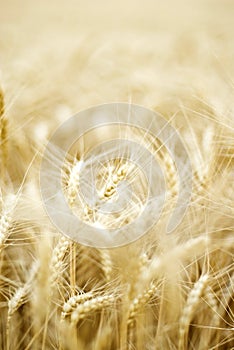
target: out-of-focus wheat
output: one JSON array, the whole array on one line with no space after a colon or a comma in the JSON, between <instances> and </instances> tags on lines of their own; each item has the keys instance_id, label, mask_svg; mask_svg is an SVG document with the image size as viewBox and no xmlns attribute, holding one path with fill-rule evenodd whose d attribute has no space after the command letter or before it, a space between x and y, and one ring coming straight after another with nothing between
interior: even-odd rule
<instances>
[{"instance_id":1,"label":"out-of-focus wheat","mask_svg":"<svg viewBox=\"0 0 234 350\"><path fill-rule=\"evenodd\" d=\"M4 179L6 170L7 162L7 139L8 135L7 124L7 119L5 115L4 97L3 92L0 87L0 177L3 182Z\"/></svg>"}]
</instances>

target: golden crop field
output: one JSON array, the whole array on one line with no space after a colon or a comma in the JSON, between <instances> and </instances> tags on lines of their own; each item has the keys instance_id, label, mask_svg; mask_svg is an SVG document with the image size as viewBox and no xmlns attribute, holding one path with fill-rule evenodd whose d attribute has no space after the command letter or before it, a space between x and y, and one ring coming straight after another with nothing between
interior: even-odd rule
<instances>
[{"instance_id":1,"label":"golden crop field","mask_svg":"<svg viewBox=\"0 0 234 350\"><path fill-rule=\"evenodd\" d=\"M234 2L230 0L170 0L68 1L0 0L0 350L219 350L234 349ZM47 147L57 129L56 146ZM173 225L173 214L178 215L179 221ZM62 158L64 145L69 152ZM168 223L172 223L172 231L168 233ZM74 143L76 133L82 135Z\"/></svg>"}]
</instances>

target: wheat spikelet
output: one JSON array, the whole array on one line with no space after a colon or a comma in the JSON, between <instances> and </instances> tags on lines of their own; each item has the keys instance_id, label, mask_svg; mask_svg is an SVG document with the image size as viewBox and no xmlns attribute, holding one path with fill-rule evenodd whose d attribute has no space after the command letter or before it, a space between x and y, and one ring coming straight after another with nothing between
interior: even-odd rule
<instances>
[{"instance_id":1,"label":"wheat spikelet","mask_svg":"<svg viewBox=\"0 0 234 350\"><path fill-rule=\"evenodd\" d=\"M112 263L111 256L109 251L104 249L100 249L99 251L101 263L102 270L103 270L106 282L110 282L111 281L112 271Z\"/></svg>"},{"instance_id":2,"label":"wheat spikelet","mask_svg":"<svg viewBox=\"0 0 234 350\"><path fill-rule=\"evenodd\" d=\"M203 298L208 307L207 314L208 312L209 318L208 323L207 330L204 330L204 333L201 340L200 339L201 348L209 348L209 344L212 344L212 336L214 339L215 335L215 331L219 324L220 320L220 316L218 312L218 303L214 293L210 285L207 285L203 293ZM217 339L216 342L217 344Z\"/></svg>"},{"instance_id":3,"label":"wheat spikelet","mask_svg":"<svg viewBox=\"0 0 234 350\"><path fill-rule=\"evenodd\" d=\"M77 196L79 192L79 186L80 170L83 163L82 161L76 160L75 160L68 170L69 174L68 176L66 189L66 193L69 205L72 207L75 202Z\"/></svg>"},{"instance_id":4,"label":"wheat spikelet","mask_svg":"<svg viewBox=\"0 0 234 350\"><path fill-rule=\"evenodd\" d=\"M91 291L92 292L81 293L77 295L74 295L71 297L64 303L61 316L62 318L63 319L71 313L79 304L83 304L85 301L90 300L94 297L94 293Z\"/></svg>"},{"instance_id":5,"label":"wheat spikelet","mask_svg":"<svg viewBox=\"0 0 234 350\"><path fill-rule=\"evenodd\" d=\"M30 271L29 276L24 285L16 290L14 294L10 299L8 302L8 309L6 330L7 344L7 349L10 345L10 338L11 325L11 321L12 317L16 311L30 299L30 294L32 291L32 281L36 274L38 269L37 262L36 264L35 262Z\"/></svg>"},{"instance_id":6,"label":"wheat spikelet","mask_svg":"<svg viewBox=\"0 0 234 350\"><path fill-rule=\"evenodd\" d=\"M212 313L213 324L216 325L219 323L218 305L217 298L216 298L214 293L211 287L208 285L205 290L204 293L204 297L208 305L211 309Z\"/></svg>"},{"instance_id":7,"label":"wheat spikelet","mask_svg":"<svg viewBox=\"0 0 234 350\"><path fill-rule=\"evenodd\" d=\"M10 228L11 228L13 217L14 210L17 202L17 197L14 195L9 195L4 198L4 199L0 220L0 254L3 249L8 238L11 232Z\"/></svg>"},{"instance_id":8,"label":"wheat spikelet","mask_svg":"<svg viewBox=\"0 0 234 350\"><path fill-rule=\"evenodd\" d=\"M147 133L145 134L139 130L137 134L139 133L140 138L139 138L138 142L142 142L141 138L143 135L143 141L150 150L160 161L164 170L164 172L166 179L168 193L167 194L167 200L178 195L178 179L176 167L175 163L169 153L165 145L157 138L152 135L153 134Z\"/></svg>"},{"instance_id":9,"label":"wheat spikelet","mask_svg":"<svg viewBox=\"0 0 234 350\"><path fill-rule=\"evenodd\" d=\"M50 266L51 274L50 279L52 287L56 283L58 282L61 277L62 272L64 268L64 258L70 246L70 241L62 235L59 239L59 240L52 253L52 256Z\"/></svg>"},{"instance_id":10,"label":"wheat spikelet","mask_svg":"<svg viewBox=\"0 0 234 350\"><path fill-rule=\"evenodd\" d=\"M126 213L116 214L106 216L99 212L97 208L91 208L83 199L79 192L79 186L80 170L83 163L80 161L74 161L69 172L68 177L66 180L65 191L69 205L74 209L76 209L77 214L83 221L96 226L112 228L114 219L121 227L130 217L132 221L134 218L136 208L134 207L141 205L140 198L135 198L136 202L133 209L126 210ZM117 188L121 181L125 181L127 177L131 175L132 166L124 159L120 159L110 160L105 166L105 173L101 175L97 190L98 192L99 199L104 202L113 199L117 194Z\"/></svg>"},{"instance_id":11,"label":"wheat spikelet","mask_svg":"<svg viewBox=\"0 0 234 350\"><path fill-rule=\"evenodd\" d=\"M197 306L200 301L201 296L207 285L209 276L205 274L201 276L189 293L188 297L187 298L186 304L182 312L182 315L180 321L178 348L179 350L183 350L187 348L188 338L187 340L189 326Z\"/></svg>"},{"instance_id":12,"label":"wheat spikelet","mask_svg":"<svg viewBox=\"0 0 234 350\"><path fill-rule=\"evenodd\" d=\"M142 294L140 294L134 298L134 300L130 302L130 306L129 307L127 324L131 327L134 323L134 321L137 316L142 308L144 308L151 299L157 295L158 291L158 287L152 283L151 284Z\"/></svg>"},{"instance_id":13,"label":"wheat spikelet","mask_svg":"<svg viewBox=\"0 0 234 350\"><path fill-rule=\"evenodd\" d=\"M13 296L11 298L8 303L8 319L10 319L15 312L19 309L19 307L24 304L28 295L31 291L32 281L36 274L38 269L37 263L35 263L32 267L30 271L28 279L27 279L25 284L21 287L17 289Z\"/></svg>"},{"instance_id":14,"label":"wheat spikelet","mask_svg":"<svg viewBox=\"0 0 234 350\"><path fill-rule=\"evenodd\" d=\"M17 290L13 296L9 301L8 306L9 309L8 314L8 318L9 318L14 314L12 313L16 312L19 307L24 303L26 298L29 291L30 285L29 286L28 283L22 287L18 289Z\"/></svg>"},{"instance_id":15,"label":"wheat spikelet","mask_svg":"<svg viewBox=\"0 0 234 350\"><path fill-rule=\"evenodd\" d=\"M117 296L105 294L107 295L98 296L89 300L84 301L82 304L78 304L75 309L71 314L71 321L73 325L77 324L78 322L93 313L97 311L105 309L108 307L113 307L116 301L116 297Z\"/></svg>"}]
</instances>

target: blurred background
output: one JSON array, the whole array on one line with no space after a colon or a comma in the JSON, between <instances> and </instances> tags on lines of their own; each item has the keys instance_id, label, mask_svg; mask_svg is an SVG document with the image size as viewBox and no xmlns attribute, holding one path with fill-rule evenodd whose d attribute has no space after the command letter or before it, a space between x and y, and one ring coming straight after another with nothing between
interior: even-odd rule
<instances>
[{"instance_id":1,"label":"blurred background","mask_svg":"<svg viewBox=\"0 0 234 350\"><path fill-rule=\"evenodd\" d=\"M127 30L139 31L175 30L207 29L208 28L220 33L232 29L234 4L232 0L174 0L148 0L144 1L136 0L131 0L109 1L103 0L95 1L89 0L85 1L75 0L42 1L38 2L33 0L11 1L1 1L1 27L15 28L21 36L23 31L28 30L29 31L24 33L23 37L28 39L44 37L48 34L54 36L54 40L59 41L58 35L77 34L81 31L85 31L91 33L95 33L109 31L116 31L121 32Z\"/></svg>"},{"instance_id":2,"label":"blurred background","mask_svg":"<svg viewBox=\"0 0 234 350\"><path fill-rule=\"evenodd\" d=\"M130 101L160 111L165 115L171 115L182 104L188 103L191 108L198 109L195 100L203 100L221 113L228 113L233 110L229 101L233 99L234 41L234 2L230 0L199 0L195 1L185 0L169 1L157 0L83 1L65 0L53 1L11 0L7 1L0 0L0 84L3 88L6 107L12 132L18 130L32 141L40 142L45 139L52 130L65 119L80 110L98 104L115 101Z\"/></svg>"},{"instance_id":3,"label":"blurred background","mask_svg":"<svg viewBox=\"0 0 234 350\"><path fill-rule=\"evenodd\" d=\"M186 105L193 109L199 109L201 99L221 114L232 114L233 108L230 102L233 98L234 48L234 2L230 0L180 0L172 1L154 0L87 1L63 0L53 1L11 0L7 1L0 0L0 84L3 88L6 107L12 132L17 129L29 139L39 141L44 140L53 129L67 118L80 110L98 104L115 101L131 101L162 112L165 116L173 114L181 104Z\"/></svg>"}]
</instances>

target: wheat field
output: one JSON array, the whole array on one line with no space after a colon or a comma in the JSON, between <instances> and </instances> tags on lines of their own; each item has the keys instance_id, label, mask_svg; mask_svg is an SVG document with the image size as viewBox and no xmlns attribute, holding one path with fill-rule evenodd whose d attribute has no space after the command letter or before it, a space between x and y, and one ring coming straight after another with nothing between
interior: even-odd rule
<instances>
[{"instance_id":1,"label":"wheat field","mask_svg":"<svg viewBox=\"0 0 234 350\"><path fill-rule=\"evenodd\" d=\"M0 0L0 247L0 350L54 349L65 350L195 350L234 349L234 90L234 4L232 0L118 1L54 1ZM39 174L45 147L56 128L77 113L90 107L112 102L123 102L142 106L161 115L179 133L188 153L192 168L192 175L184 162L182 186L192 179L191 199L182 221L171 234L166 234L167 223L178 195L176 168L155 140L149 138L147 142L154 149L160 148L159 158L165 168L168 202L156 225L140 238L126 245L103 249L74 242L56 228L48 217L42 202ZM77 189L75 172L78 159L73 157L67 164L63 175L64 193L70 206L75 208L88 223L94 214L76 202ZM129 163L111 160L112 175L115 186L109 186L105 176L101 177L99 185L103 198L110 198L128 171ZM130 211L121 216L121 225L125 225L128 215L135 221L135 212ZM110 221L102 223L109 226L116 220L113 216ZM49 173L51 184L54 180L54 173ZM57 164L56 152L52 161Z\"/></svg>"}]
</instances>

